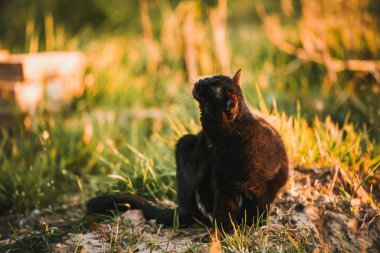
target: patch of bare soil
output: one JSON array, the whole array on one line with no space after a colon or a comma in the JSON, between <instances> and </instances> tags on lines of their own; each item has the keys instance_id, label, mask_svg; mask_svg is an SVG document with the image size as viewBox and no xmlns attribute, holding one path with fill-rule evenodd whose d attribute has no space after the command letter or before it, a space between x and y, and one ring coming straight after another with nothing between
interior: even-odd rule
<instances>
[{"instance_id":1,"label":"patch of bare soil","mask_svg":"<svg viewBox=\"0 0 380 253\"><path fill-rule=\"evenodd\" d=\"M348 198L337 193L341 183L336 181L334 189L331 187L333 174L329 168L321 168L309 169L296 168L293 173L291 189L285 192L278 200L272 212L270 223L292 228L299 227L304 227L309 228L315 238L323 251L332 252L380 252L380 221L379 210L375 207L371 207L370 203L362 201L358 198Z\"/></svg>"},{"instance_id":2,"label":"patch of bare soil","mask_svg":"<svg viewBox=\"0 0 380 253\"><path fill-rule=\"evenodd\" d=\"M206 244L201 242L209 232L201 226L184 229L169 229L158 226L153 221L145 221L140 211L134 210L127 212L110 223L94 223L88 233L76 234L70 234L53 248L53 252L161 252L218 252L222 249L226 252L287 252L291 251L330 252L380 252L380 213L377 207L358 195L352 198L343 194L341 190L348 186L333 168L295 168L287 188L273 205L268 224L255 230L254 234L250 234L244 239L238 239L234 242L227 238L221 245ZM244 240L248 241L249 246L244 246Z\"/></svg>"},{"instance_id":3,"label":"patch of bare soil","mask_svg":"<svg viewBox=\"0 0 380 253\"><path fill-rule=\"evenodd\" d=\"M202 252L202 245L196 243L207 234L207 230L203 228L191 228L184 230L180 233L176 232L172 229L164 228L155 224L155 222L150 221L146 222L142 215L142 212L138 210L130 210L123 214L115 225L98 224L91 233L83 234L72 234L65 242L55 245L54 252L78 252L107 252L111 251L134 252L185 252L190 246L197 248L197 252Z\"/></svg>"}]
</instances>

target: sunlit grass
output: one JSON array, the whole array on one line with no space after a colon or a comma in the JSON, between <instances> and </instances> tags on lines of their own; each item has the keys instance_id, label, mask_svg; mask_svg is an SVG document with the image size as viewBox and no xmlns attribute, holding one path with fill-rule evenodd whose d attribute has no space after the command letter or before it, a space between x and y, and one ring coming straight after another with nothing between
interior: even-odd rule
<instances>
[{"instance_id":1,"label":"sunlit grass","mask_svg":"<svg viewBox=\"0 0 380 253\"><path fill-rule=\"evenodd\" d=\"M94 195L110 192L132 193L157 201L176 199L174 148L177 140L186 133L196 133L201 129L198 117L198 108L191 95L192 83L196 80L188 80L181 49L181 39L177 38L157 44L160 59L153 68L150 64L151 56L140 35L130 36L110 33L102 36L84 31L72 37L68 37L60 26L53 31L51 24L53 17L47 15L45 19L47 42L46 49L83 50L88 58L88 68L85 78L86 90L84 96L60 113L55 114L38 111L30 128L25 129L23 119L12 121L12 128L0 130L0 213L24 214L35 209L55 209L72 204L73 195L79 196L79 205ZM355 90L348 74L333 87L330 94L324 94L320 89L326 69L311 63L305 64L280 52L271 45L258 24L230 33L231 40L232 64L235 69L243 67L243 89L247 100L253 107L257 107L276 127L282 135L292 167L301 166L306 168L315 167L331 171L334 179L325 189L340 194L348 200L358 197L377 206L370 192L379 182L375 175L380 161L379 144L362 122L362 118L349 113L351 102L363 109L363 102L355 94ZM281 252L301 252L309 250L315 246L310 234L298 234L299 231L272 228L238 227L234 234L227 236L223 242L226 251L263 251L269 247ZM43 229L36 229L25 240L18 237L14 230L14 237L21 249L29 249L31 244L45 249L51 247L51 243L60 241L67 231L56 234L45 234ZM199 48L199 74L218 74L218 66L210 64L215 58L209 44L209 34L205 34L204 46ZM43 49L43 44L36 34L34 24L30 20L25 48L31 51ZM110 250L116 250L120 242L119 230L112 233ZM123 224L116 218L111 223L120 229ZM86 231L88 226L81 224L74 232ZM171 43L175 43L177 51L171 55ZM203 24L201 28L207 31L207 26ZM345 95L336 99L337 94Z\"/></svg>"},{"instance_id":2,"label":"sunlit grass","mask_svg":"<svg viewBox=\"0 0 380 253\"><path fill-rule=\"evenodd\" d=\"M191 85L182 74L172 74L175 70L165 71L159 76L136 75L127 71L130 64L127 59L128 51L124 51L118 58L104 62L94 60L90 66L90 73L87 78L91 81L84 97L76 103L75 111L67 111L57 115L42 113L36 114L34 127L27 131L22 131L22 122L16 122L12 132L3 131L0 145L1 179L0 198L4 211L11 209L21 212L50 204L52 199L66 196L79 191L77 176L81 180L86 195L92 195L96 192L125 191L142 195L154 199L175 198L175 181L174 150L175 142L185 133L195 133L200 130L197 107L191 96ZM328 167L341 171L344 179L349 186L343 189L349 196L366 177L371 181L371 171L380 160L378 149L365 130L357 130L348 119L340 126L328 117L323 120L316 117L310 122L303 117L300 105L296 103L292 106L298 108L295 116L286 114L274 103L269 107L259 89L249 82L249 71L247 71L248 80L243 81L243 87L247 92L247 100L257 104L264 115L276 117L274 123L282 135L291 161L293 165ZM110 47L119 47L123 40L119 40ZM100 54L99 59L108 58Z\"/></svg>"}]
</instances>

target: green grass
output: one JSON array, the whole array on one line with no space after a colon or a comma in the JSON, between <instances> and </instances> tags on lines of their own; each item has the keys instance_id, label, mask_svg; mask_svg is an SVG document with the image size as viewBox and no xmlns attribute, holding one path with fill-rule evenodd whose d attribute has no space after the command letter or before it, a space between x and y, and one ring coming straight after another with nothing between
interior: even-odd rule
<instances>
[{"instance_id":1,"label":"green grass","mask_svg":"<svg viewBox=\"0 0 380 253\"><path fill-rule=\"evenodd\" d=\"M36 127L28 131L16 128L10 132L3 130L0 157L2 174L1 181L1 202L6 211L20 213L37 208L44 208L51 206L53 210L68 202L73 194L80 194L82 204L88 197L107 192L128 192L140 195L152 200L175 199L175 179L174 146L179 137L187 133L195 133L200 130L196 105L189 95L190 87L180 87L177 93L178 100L156 107L152 116L146 111L151 112L152 107L138 104L136 113L131 108L96 105L92 108L88 105L91 98L86 97L79 101L75 111L52 116L42 113L36 117ZM346 184L335 184L334 191L343 192L348 199L354 192L359 183L367 179L363 185L370 189L367 177L372 178L371 171L380 160L376 146L365 131L358 131L348 120L340 127L329 118L321 120L316 117L311 124L302 116L300 107L295 116L280 112L276 105L272 105L273 111L268 108L259 90L255 90L263 116L274 117L273 123L282 134L291 163L306 167L315 166L324 166L337 168L349 176ZM223 241L224 249L232 252L236 250L260 250L277 240L277 246L285 252L299 252L308 251L315 247L312 236L306 235L294 243L294 231L282 231L271 230L270 239L264 230L253 228L237 232ZM17 227L14 233L17 247L24 250L32 245L33 249L49 249L72 229L65 231L65 225L59 234L45 234L44 230L32 229L32 233L25 238L17 238ZM127 89L123 91L126 99L136 99ZM118 240L114 238L111 244L111 251L117 247ZM76 232L88 231L87 227L77 226ZM135 103L146 103L144 96ZM92 134L86 133L86 129L92 128ZM115 227L120 223L111 222ZM95 91L89 90L86 96ZM6 236L10 231L1 233ZM103 89L97 86L93 89ZM145 114L149 117L140 117Z\"/></svg>"},{"instance_id":2,"label":"green grass","mask_svg":"<svg viewBox=\"0 0 380 253\"><path fill-rule=\"evenodd\" d=\"M318 247L318 244L308 230L300 228L294 230L268 226L260 228L256 227L243 227L237 228L234 233L225 237L223 241L225 252L302 252L312 252L312 250Z\"/></svg>"},{"instance_id":3,"label":"green grass","mask_svg":"<svg viewBox=\"0 0 380 253\"><path fill-rule=\"evenodd\" d=\"M36 209L58 209L71 202L72 195L80 195L80 203L84 203L88 197L107 192L128 192L137 194L152 200L176 199L174 147L177 140L186 133L195 133L200 130L197 107L191 96L192 83L187 79L181 52L173 57L169 53L170 46L163 43L158 45L161 59L154 72L149 71L150 56L140 35L107 34L101 36L84 31L68 39L61 49L79 49L86 52L89 62L86 79L87 87L84 96L75 101L74 105L57 114L40 111L35 115L33 125L30 129L25 130L21 119L14 120L10 129L2 129L0 133L0 213L5 215L10 213L23 214ZM351 94L355 93L351 86L345 89L349 75L343 75L330 93L326 95L321 89L325 68L312 63L299 63L292 57L280 52L270 44L259 23L238 30L235 37L231 34L232 65L235 69L243 67L243 88L248 102L262 111L265 116L275 117L274 124L282 134L292 165L304 166L331 167L340 172L345 184L337 183L332 190L341 193L348 199L358 193L358 186L363 185L369 201L376 205L370 191L379 183L375 176L375 168L380 162L379 145L371 125L364 124L359 114L354 114L358 108L343 101L335 101L336 95L343 90ZM256 250L267 240L264 231L254 229L241 231L224 240L232 251L237 249ZM46 235L42 230L35 229L28 237L16 240L20 248L32 245L47 249L67 232ZM218 67L207 65L208 60L216 60L210 49L209 33L204 41L205 49L200 48L200 74L216 74ZM287 248L284 252L309 250L307 235L305 241L292 244L293 231L273 231L276 235L286 241ZM7 227L1 227L2 236L16 234ZM324 110L320 112L316 110L316 102L323 104ZM87 230L86 226L77 226L75 231L81 232ZM117 248L117 238L111 243ZM355 97L358 104L362 104L359 97Z\"/></svg>"}]
</instances>

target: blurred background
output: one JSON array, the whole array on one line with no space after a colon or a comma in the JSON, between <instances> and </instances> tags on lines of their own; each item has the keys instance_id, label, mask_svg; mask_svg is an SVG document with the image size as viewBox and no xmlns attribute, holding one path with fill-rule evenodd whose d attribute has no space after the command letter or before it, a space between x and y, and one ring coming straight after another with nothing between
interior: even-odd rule
<instances>
[{"instance_id":1,"label":"blurred background","mask_svg":"<svg viewBox=\"0 0 380 253\"><path fill-rule=\"evenodd\" d=\"M152 199L175 198L175 173L173 153L175 142L182 134L199 131L198 110L191 96L192 83L201 76L219 74L231 75L239 68L243 69L242 86L247 100L252 107L293 115L310 127L315 126L316 117L323 122L337 122L328 134L340 136L340 141L325 144L332 149L344 143L346 136L355 136L346 151L339 151L341 161L349 161L359 170L371 168L377 161L372 159L379 152L380 102L380 2L376 0L324 0L238 1L112 0L108 1L94 0L0 0L0 62L7 63L14 61L13 54L61 51L80 51L78 70L81 80L73 85L83 86L60 107L61 100L54 100L54 93L67 92L66 88L50 89L44 76L40 81L45 88L32 103L22 107L22 100L27 99L35 93L25 90L25 97L17 98L8 80L0 82L2 129L0 135L0 212L18 212L70 202L78 193L85 198L98 192L117 191L136 193ZM312 155L313 149L303 146L304 150L296 150L292 162L299 164L328 163L323 154ZM345 157L357 148L356 155L366 154L371 164ZM284 131L283 135L289 145L294 145ZM60 58L49 65L58 65ZM10 73L4 68L3 77ZM27 83L18 86L26 89ZM58 84L65 86L65 81ZM346 130L339 132L339 127Z\"/></svg>"}]
</instances>

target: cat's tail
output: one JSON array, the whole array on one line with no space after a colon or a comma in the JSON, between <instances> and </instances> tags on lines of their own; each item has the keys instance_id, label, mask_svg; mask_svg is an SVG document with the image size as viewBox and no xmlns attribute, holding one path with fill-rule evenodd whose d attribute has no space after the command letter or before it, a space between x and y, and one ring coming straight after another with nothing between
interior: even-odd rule
<instances>
[{"instance_id":1,"label":"cat's tail","mask_svg":"<svg viewBox=\"0 0 380 253\"><path fill-rule=\"evenodd\" d=\"M166 226L173 226L174 219L175 213L175 209L163 208L159 207L144 199L136 196L124 194L118 194L114 195L110 195L98 196L91 199L87 202L86 209L88 214L108 214L114 211L125 212L131 209L140 209L143 213L145 219L150 220L154 219L158 224L162 224Z\"/></svg>"}]
</instances>

